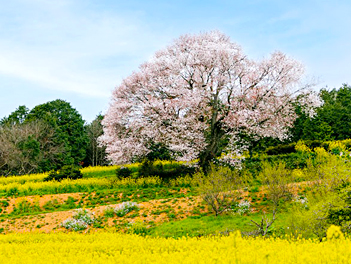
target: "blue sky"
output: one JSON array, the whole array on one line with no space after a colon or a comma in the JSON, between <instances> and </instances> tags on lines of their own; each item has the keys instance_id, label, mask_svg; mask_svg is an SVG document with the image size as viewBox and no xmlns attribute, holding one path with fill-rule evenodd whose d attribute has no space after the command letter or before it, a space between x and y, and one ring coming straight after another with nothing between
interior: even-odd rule
<instances>
[{"instance_id":1,"label":"blue sky","mask_svg":"<svg viewBox=\"0 0 351 264\"><path fill-rule=\"evenodd\" d=\"M100 112L104 113L108 108L111 92L122 80L134 71L156 51L164 47L183 34L219 30L230 36L232 41L239 43L249 57L259 59L277 50L282 51L299 60L306 66L306 75L318 81L317 90L324 87L337 88L344 83L351 83L351 1L347 0L287 0L283 1L273 0L170 1L114 0L0 0L0 85L1 89L0 106L0 118L8 115L20 105L32 108L36 105L57 99L62 99L67 101L82 114L83 118L89 122Z\"/></svg>"}]
</instances>

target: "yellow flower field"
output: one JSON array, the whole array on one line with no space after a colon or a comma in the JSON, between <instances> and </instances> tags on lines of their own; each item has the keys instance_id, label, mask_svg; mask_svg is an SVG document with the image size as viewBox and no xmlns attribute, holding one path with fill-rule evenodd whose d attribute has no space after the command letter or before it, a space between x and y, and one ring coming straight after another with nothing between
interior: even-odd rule
<instances>
[{"instance_id":1,"label":"yellow flower field","mask_svg":"<svg viewBox=\"0 0 351 264\"><path fill-rule=\"evenodd\" d=\"M4 184L0 184L0 192L9 192L10 190L15 188L19 192L25 194L29 194L34 191L38 191L53 190L53 193L60 193L64 191L80 191L80 189L99 186L104 187L108 187L111 183L106 179L96 179L92 178L90 179L81 179L75 180L65 179L60 182L55 181L41 182L27 182L23 184L16 182L11 183L3 185Z\"/></svg>"},{"instance_id":2,"label":"yellow flower field","mask_svg":"<svg viewBox=\"0 0 351 264\"><path fill-rule=\"evenodd\" d=\"M0 255L1 263L24 263L28 264L33 263L39 264L44 263L105 263L178 263L268 263L312 263L350 263L351 255L351 239L331 239L321 242L310 240L302 240L291 241L284 239L271 239L255 238L243 239L237 233L226 237L214 237L173 239L141 237L134 235L104 232L98 232L90 234L66 233L36 234L10 234L0 236Z\"/></svg>"},{"instance_id":3,"label":"yellow flower field","mask_svg":"<svg viewBox=\"0 0 351 264\"><path fill-rule=\"evenodd\" d=\"M162 180L158 177L148 177L144 178L140 178L136 179L128 178L123 179L112 182L110 180L103 178L90 178L73 180L69 179L65 179L59 182L55 181L41 182L26 182L23 184L16 182L5 184L0 184L0 193L8 193L15 189L18 192L25 195L35 194L40 192L47 193L56 193L75 192L86 191L89 189L107 189L113 187L115 188L120 187L130 187L153 186L157 186L161 185Z\"/></svg>"},{"instance_id":4,"label":"yellow flower field","mask_svg":"<svg viewBox=\"0 0 351 264\"><path fill-rule=\"evenodd\" d=\"M39 174L32 174L26 175L16 176L0 177L0 184L3 185L14 183L23 184L27 182L40 182L44 180L44 178L48 176L48 173L41 173Z\"/></svg>"}]
</instances>

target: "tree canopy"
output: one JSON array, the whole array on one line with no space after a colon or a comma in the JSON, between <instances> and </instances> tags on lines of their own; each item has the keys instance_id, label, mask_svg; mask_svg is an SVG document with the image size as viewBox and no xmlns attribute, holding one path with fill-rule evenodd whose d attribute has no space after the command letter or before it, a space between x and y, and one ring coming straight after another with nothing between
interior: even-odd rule
<instances>
[{"instance_id":1,"label":"tree canopy","mask_svg":"<svg viewBox=\"0 0 351 264\"><path fill-rule=\"evenodd\" d=\"M87 148L88 136L84 126L85 122L77 111L68 102L61 100L56 100L35 106L31 111L25 106L20 106L13 112L8 117L4 117L0 122L0 174L4 175L15 174L23 174L37 172L42 172L60 168L65 165L76 164L83 161L86 155Z\"/></svg>"},{"instance_id":2,"label":"tree canopy","mask_svg":"<svg viewBox=\"0 0 351 264\"><path fill-rule=\"evenodd\" d=\"M34 107L27 115L25 122L30 122L34 120L42 120L52 127L55 131L57 144L64 144L65 148L65 152L63 156L63 165L70 164L77 164L84 160L86 153L85 153L88 140L84 125L85 122L77 110L72 107L71 104L63 100L58 99L58 100L51 101Z\"/></svg>"},{"instance_id":3,"label":"tree canopy","mask_svg":"<svg viewBox=\"0 0 351 264\"><path fill-rule=\"evenodd\" d=\"M300 63L280 52L273 53L269 58L258 61L249 59L238 44L231 42L229 38L220 32L211 32L197 35L186 35L181 37L168 47L157 52L151 60L141 65L139 70L123 80L122 84L114 90L110 107L103 120L104 134L100 139L107 147L109 158L115 163L129 162L135 156L146 155L152 145L161 144L167 147L177 160L189 160L200 157L202 163L206 163L214 157L231 152L236 149L240 133L253 137L271 137L284 138L289 127L293 125L296 118L293 102L302 91L300 83L304 70ZM320 99L310 91L302 102L305 112L312 114L313 107L320 105Z\"/></svg>"},{"instance_id":4,"label":"tree canopy","mask_svg":"<svg viewBox=\"0 0 351 264\"><path fill-rule=\"evenodd\" d=\"M29 110L25 105L21 105L23 106L20 106L13 112L7 117L5 117L0 121L0 125L6 125L21 124L24 122L29 112Z\"/></svg>"},{"instance_id":5,"label":"tree canopy","mask_svg":"<svg viewBox=\"0 0 351 264\"><path fill-rule=\"evenodd\" d=\"M30 122L21 124L17 123L11 125L7 124L0 127L0 174L5 175L26 174L36 172L43 172L55 168L60 161L65 149L63 144L58 144L55 141L55 133L54 129L44 122L40 120Z\"/></svg>"},{"instance_id":6,"label":"tree canopy","mask_svg":"<svg viewBox=\"0 0 351 264\"><path fill-rule=\"evenodd\" d=\"M309 140L341 140L351 138L351 87L345 84L338 89L335 88L331 90L323 89L318 93L324 102L323 106L316 109L316 116L312 119L299 111L297 113L299 117L296 122L292 131L294 142L300 139Z\"/></svg>"}]
</instances>

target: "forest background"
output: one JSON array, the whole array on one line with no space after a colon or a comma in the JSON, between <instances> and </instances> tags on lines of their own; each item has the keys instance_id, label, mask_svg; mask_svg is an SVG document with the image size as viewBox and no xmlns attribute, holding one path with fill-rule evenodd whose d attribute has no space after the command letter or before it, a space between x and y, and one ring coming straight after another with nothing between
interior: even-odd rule
<instances>
[{"instance_id":1,"label":"forest background","mask_svg":"<svg viewBox=\"0 0 351 264\"><path fill-rule=\"evenodd\" d=\"M91 166L110 164L106 157L105 148L99 145L98 139L103 133L101 122L104 116L99 113L91 123L87 123L76 109L69 102L58 99L57 100L44 103L30 109L23 105L14 110L10 115L2 118L0 122L0 175L20 175L61 169L64 165ZM316 114L312 119L304 113L297 102L295 110L298 117L290 131L290 137L283 141L271 138L262 138L258 140L250 140L249 154L249 161L254 153L267 155L287 154L295 151L295 144L302 140L308 145L321 145L323 141L351 139L351 86L344 84L339 88L329 89L320 89L319 95L325 103L316 110ZM156 148L145 158L151 160L168 158L163 147Z\"/></svg>"}]
</instances>

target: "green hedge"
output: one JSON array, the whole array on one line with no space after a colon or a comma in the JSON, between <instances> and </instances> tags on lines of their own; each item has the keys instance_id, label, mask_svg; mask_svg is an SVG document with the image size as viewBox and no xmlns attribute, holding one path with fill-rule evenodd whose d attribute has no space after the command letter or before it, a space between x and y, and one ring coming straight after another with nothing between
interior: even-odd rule
<instances>
[{"instance_id":1,"label":"green hedge","mask_svg":"<svg viewBox=\"0 0 351 264\"><path fill-rule=\"evenodd\" d=\"M297 143L295 142L287 144L280 144L276 146L270 147L268 147L265 151L265 153L268 155L278 155L285 154L296 153L295 147ZM317 147L321 147L327 150L328 148L328 142L324 142L319 140L307 140L302 142L311 149L313 149ZM351 146L351 143L348 144Z\"/></svg>"},{"instance_id":2,"label":"green hedge","mask_svg":"<svg viewBox=\"0 0 351 264\"><path fill-rule=\"evenodd\" d=\"M262 168L262 162L267 161L272 164L276 164L280 162L284 162L286 164L286 168L291 169L301 169L306 167L307 166L307 162L310 158L314 160L315 154L313 153L292 153L288 154L285 154L265 156L254 157L252 158L248 158L243 161L243 169L244 171L248 171L255 177L261 172Z\"/></svg>"}]
</instances>

